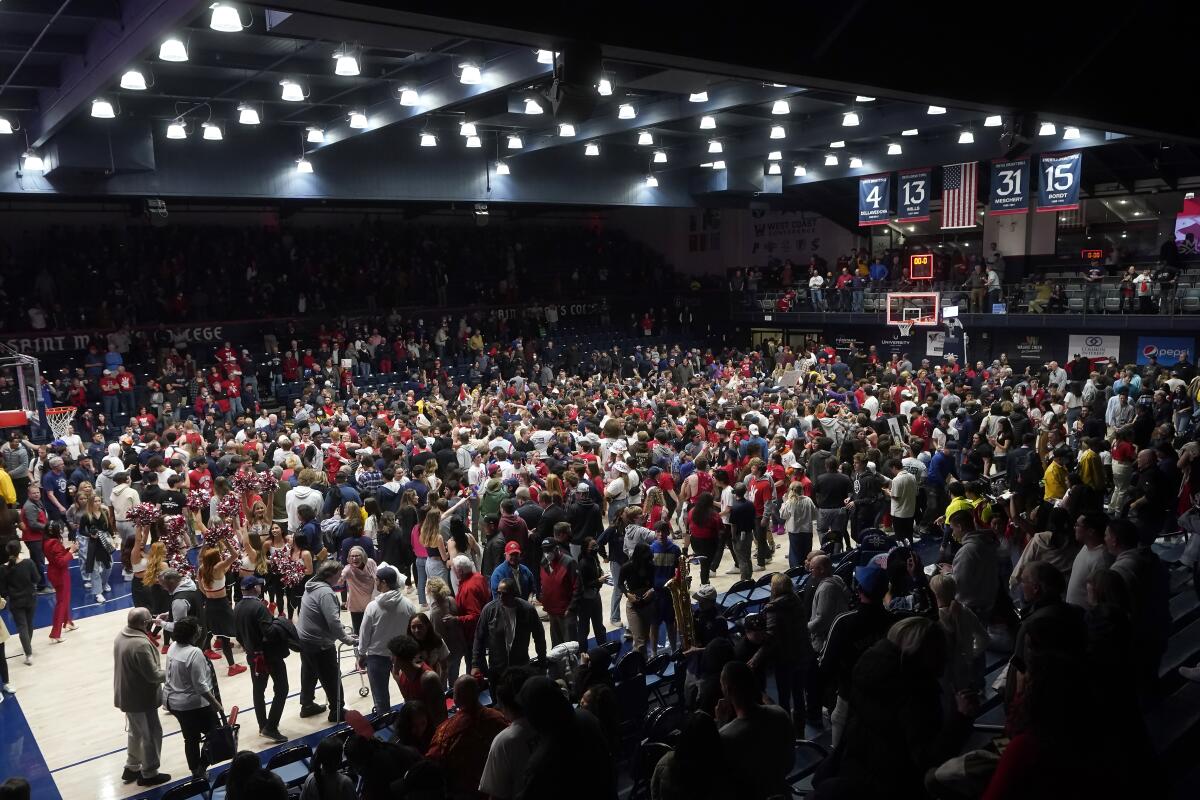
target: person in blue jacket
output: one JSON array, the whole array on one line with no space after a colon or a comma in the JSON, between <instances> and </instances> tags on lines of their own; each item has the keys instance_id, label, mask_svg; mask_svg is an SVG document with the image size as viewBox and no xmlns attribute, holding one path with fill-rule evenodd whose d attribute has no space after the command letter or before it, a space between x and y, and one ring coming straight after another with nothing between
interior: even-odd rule
<instances>
[{"instance_id":1,"label":"person in blue jacket","mask_svg":"<svg viewBox=\"0 0 1200 800\"><path fill-rule=\"evenodd\" d=\"M510 585L514 586L518 597L523 600L528 600L534 589L534 577L532 571L522 563L522 551L519 543L511 540L505 547L505 560L495 568L490 579L490 588L493 599L497 597L498 587L501 581L508 581Z\"/></svg>"}]
</instances>

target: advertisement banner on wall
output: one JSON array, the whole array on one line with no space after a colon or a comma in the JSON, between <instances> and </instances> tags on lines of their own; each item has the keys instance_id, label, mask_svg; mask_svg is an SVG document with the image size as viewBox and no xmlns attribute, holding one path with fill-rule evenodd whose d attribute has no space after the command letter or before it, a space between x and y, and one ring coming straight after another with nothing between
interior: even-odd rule
<instances>
[{"instance_id":1,"label":"advertisement banner on wall","mask_svg":"<svg viewBox=\"0 0 1200 800\"><path fill-rule=\"evenodd\" d=\"M1068 351L1065 356L1068 360L1078 355L1094 360L1101 359L1120 361L1120 336L1112 335L1069 335Z\"/></svg>"},{"instance_id":2,"label":"advertisement banner on wall","mask_svg":"<svg viewBox=\"0 0 1200 800\"><path fill-rule=\"evenodd\" d=\"M1194 364L1195 339L1190 337L1142 336L1138 338L1136 363L1140 365L1148 364L1152 357L1156 359L1156 363L1163 366L1171 366L1183 361Z\"/></svg>"},{"instance_id":3,"label":"advertisement banner on wall","mask_svg":"<svg viewBox=\"0 0 1200 800\"><path fill-rule=\"evenodd\" d=\"M941 331L932 331L926 333L926 355L932 357L941 357L945 354L946 333Z\"/></svg>"},{"instance_id":4,"label":"advertisement banner on wall","mask_svg":"<svg viewBox=\"0 0 1200 800\"><path fill-rule=\"evenodd\" d=\"M747 248L746 254L749 264L765 264L768 258L791 259L795 264L806 265L812 256L819 256L832 263L841 255L858 246L856 237L847 229L820 215L797 211L778 211L754 209L747 216L747 229L743 238Z\"/></svg>"},{"instance_id":5,"label":"advertisement banner on wall","mask_svg":"<svg viewBox=\"0 0 1200 800\"><path fill-rule=\"evenodd\" d=\"M1028 361L1033 361L1045 363L1048 358L1045 345L1041 337L1034 335L1030 335L1024 337L1015 347L1017 359Z\"/></svg>"},{"instance_id":6,"label":"advertisement banner on wall","mask_svg":"<svg viewBox=\"0 0 1200 800\"><path fill-rule=\"evenodd\" d=\"M893 331L889 331L880 342L877 349L882 358L889 359L893 355L912 354L913 336L901 336Z\"/></svg>"}]
</instances>

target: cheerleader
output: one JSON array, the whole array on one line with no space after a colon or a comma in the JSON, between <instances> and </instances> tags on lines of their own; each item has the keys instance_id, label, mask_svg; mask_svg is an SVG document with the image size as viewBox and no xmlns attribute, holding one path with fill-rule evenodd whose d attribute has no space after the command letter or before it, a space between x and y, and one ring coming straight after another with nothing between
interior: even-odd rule
<instances>
[{"instance_id":1,"label":"cheerleader","mask_svg":"<svg viewBox=\"0 0 1200 800\"><path fill-rule=\"evenodd\" d=\"M235 663L230 639L236 636L236 628L226 586L226 574L237 558L236 554L231 549L223 558L219 546L206 546L201 552L199 563L199 587L205 598L205 618L209 631L219 642L228 665L228 675L233 676L246 671L246 666ZM205 653L210 659L219 660L220 656L210 647Z\"/></svg>"}]
</instances>

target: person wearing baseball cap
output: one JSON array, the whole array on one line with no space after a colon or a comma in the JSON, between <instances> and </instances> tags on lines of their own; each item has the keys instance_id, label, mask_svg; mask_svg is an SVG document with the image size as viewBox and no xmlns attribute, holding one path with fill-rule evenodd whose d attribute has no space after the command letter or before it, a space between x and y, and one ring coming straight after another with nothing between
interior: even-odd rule
<instances>
[{"instance_id":1,"label":"person wearing baseball cap","mask_svg":"<svg viewBox=\"0 0 1200 800\"><path fill-rule=\"evenodd\" d=\"M375 574L375 589L378 593L366 606L359 630L359 640L356 646L356 654L360 668L366 670L375 708L379 710L391 709L390 685L392 665L392 656L388 646L389 642L396 637L408 634L409 621L419 612L416 606L404 596L406 578L393 567L386 565L378 568Z\"/></svg>"},{"instance_id":2,"label":"person wearing baseball cap","mask_svg":"<svg viewBox=\"0 0 1200 800\"><path fill-rule=\"evenodd\" d=\"M286 641L278 641L274 636L268 638L267 632L275 633L272 613L263 597L265 580L257 575L251 575L241 579L242 597L233 610L235 632L246 653L247 659L252 666L251 675L254 708L260 736L276 744L283 744L289 738L280 732L278 727L289 690L288 676L285 660L290 651ZM265 695L268 678L271 682L273 695L268 711Z\"/></svg>"},{"instance_id":3,"label":"person wearing baseball cap","mask_svg":"<svg viewBox=\"0 0 1200 800\"><path fill-rule=\"evenodd\" d=\"M497 587L501 581L508 581L509 585L513 586L518 597L527 601L534 588L534 576L531 569L522 563L522 549L518 541L509 541L504 548L505 561L499 564L492 573L489 584L493 600L497 595Z\"/></svg>"}]
</instances>

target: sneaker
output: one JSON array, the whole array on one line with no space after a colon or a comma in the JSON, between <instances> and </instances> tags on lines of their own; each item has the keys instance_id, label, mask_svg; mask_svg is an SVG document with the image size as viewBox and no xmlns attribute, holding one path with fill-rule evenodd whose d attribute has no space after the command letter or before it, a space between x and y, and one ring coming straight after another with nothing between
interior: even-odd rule
<instances>
[{"instance_id":1,"label":"sneaker","mask_svg":"<svg viewBox=\"0 0 1200 800\"><path fill-rule=\"evenodd\" d=\"M140 777L140 771L126 767L123 771L121 777L122 782L126 784L132 783Z\"/></svg>"},{"instance_id":2,"label":"sneaker","mask_svg":"<svg viewBox=\"0 0 1200 800\"><path fill-rule=\"evenodd\" d=\"M232 677L247 671L247 667L243 665L239 664L232 664L228 669L228 676Z\"/></svg>"},{"instance_id":3,"label":"sneaker","mask_svg":"<svg viewBox=\"0 0 1200 800\"><path fill-rule=\"evenodd\" d=\"M214 651L210 649L205 650L205 656L211 660L222 660L224 656L220 653Z\"/></svg>"},{"instance_id":4,"label":"sneaker","mask_svg":"<svg viewBox=\"0 0 1200 800\"><path fill-rule=\"evenodd\" d=\"M92 588L92 584L89 580L89 582L85 582L84 581L83 586L85 590L89 590Z\"/></svg>"},{"instance_id":5,"label":"sneaker","mask_svg":"<svg viewBox=\"0 0 1200 800\"><path fill-rule=\"evenodd\" d=\"M309 704L301 707L299 716L302 718L312 717L320 714L326 711L326 706L319 704Z\"/></svg>"},{"instance_id":6,"label":"sneaker","mask_svg":"<svg viewBox=\"0 0 1200 800\"><path fill-rule=\"evenodd\" d=\"M734 567L729 569L725 571L724 575L740 575L740 568Z\"/></svg>"},{"instance_id":7,"label":"sneaker","mask_svg":"<svg viewBox=\"0 0 1200 800\"><path fill-rule=\"evenodd\" d=\"M331 710L327 716L327 721L333 723L340 723L345 721L345 710L343 709L340 711L333 711Z\"/></svg>"},{"instance_id":8,"label":"sneaker","mask_svg":"<svg viewBox=\"0 0 1200 800\"><path fill-rule=\"evenodd\" d=\"M43 595L47 595L54 594L55 590L49 586L39 588L37 593Z\"/></svg>"},{"instance_id":9,"label":"sneaker","mask_svg":"<svg viewBox=\"0 0 1200 800\"><path fill-rule=\"evenodd\" d=\"M16 692L15 688L11 684L5 683L0 688L4 693L11 694L15 694Z\"/></svg>"},{"instance_id":10,"label":"sneaker","mask_svg":"<svg viewBox=\"0 0 1200 800\"><path fill-rule=\"evenodd\" d=\"M104 591L107 592L111 592L112 588L109 584L105 584L104 587Z\"/></svg>"},{"instance_id":11,"label":"sneaker","mask_svg":"<svg viewBox=\"0 0 1200 800\"><path fill-rule=\"evenodd\" d=\"M95 599L97 603L102 603L106 602L106 597L102 594L96 594Z\"/></svg>"},{"instance_id":12,"label":"sneaker","mask_svg":"<svg viewBox=\"0 0 1200 800\"><path fill-rule=\"evenodd\" d=\"M24 664L27 666L32 666L33 660L31 655L26 655L24 658Z\"/></svg>"},{"instance_id":13,"label":"sneaker","mask_svg":"<svg viewBox=\"0 0 1200 800\"><path fill-rule=\"evenodd\" d=\"M260 729L259 734L261 737L269 740L276 744L282 744L288 742L288 737L276 729Z\"/></svg>"},{"instance_id":14,"label":"sneaker","mask_svg":"<svg viewBox=\"0 0 1200 800\"><path fill-rule=\"evenodd\" d=\"M172 779L170 775L161 772L149 777L139 777L137 780L137 785L142 786L157 786L168 782Z\"/></svg>"}]
</instances>

